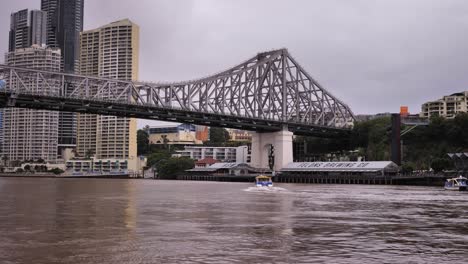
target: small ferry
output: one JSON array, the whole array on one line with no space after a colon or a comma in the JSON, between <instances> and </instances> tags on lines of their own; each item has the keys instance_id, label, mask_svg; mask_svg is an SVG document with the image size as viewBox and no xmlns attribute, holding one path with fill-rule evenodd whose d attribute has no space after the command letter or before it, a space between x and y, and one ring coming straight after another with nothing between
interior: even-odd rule
<instances>
[{"instance_id":1,"label":"small ferry","mask_svg":"<svg viewBox=\"0 0 468 264\"><path fill-rule=\"evenodd\" d=\"M270 176L260 175L255 178L256 182L256 187L273 187L272 177Z\"/></svg>"},{"instance_id":2,"label":"small ferry","mask_svg":"<svg viewBox=\"0 0 468 264\"><path fill-rule=\"evenodd\" d=\"M446 190L461 191L466 191L467 189L467 178L460 176L456 178L447 179L444 187Z\"/></svg>"}]
</instances>

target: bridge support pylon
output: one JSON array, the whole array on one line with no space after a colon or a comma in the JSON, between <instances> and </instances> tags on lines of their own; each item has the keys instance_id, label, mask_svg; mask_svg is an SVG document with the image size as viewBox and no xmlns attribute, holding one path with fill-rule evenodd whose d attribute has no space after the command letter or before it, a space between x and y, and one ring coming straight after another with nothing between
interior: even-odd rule
<instances>
[{"instance_id":1,"label":"bridge support pylon","mask_svg":"<svg viewBox=\"0 0 468 264\"><path fill-rule=\"evenodd\" d=\"M284 167L289 163L293 161L293 133L285 129L281 130L283 131L263 133L258 132L252 133L251 163L251 166L258 168L269 168L269 161L270 151L273 151L274 163L273 170L278 171Z\"/></svg>"}]
</instances>

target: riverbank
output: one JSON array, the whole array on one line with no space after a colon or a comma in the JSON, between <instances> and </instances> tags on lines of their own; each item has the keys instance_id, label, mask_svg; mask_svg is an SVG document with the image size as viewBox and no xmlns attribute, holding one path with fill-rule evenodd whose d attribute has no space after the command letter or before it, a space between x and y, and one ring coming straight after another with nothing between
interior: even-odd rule
<instances>
[{"instance_id":1,"label":"riverbank","mask_svg":"<svg viewBox=\"0 0 468 264\"><path fill-rule=\"evenodd\" d=\"M131 179L142 178L140 177L131 176L128 174L109 174L95 175L97 174L89 175L71 175L61 174L43 173L39 174L35 173L25 174L6 174L2 173L4 174L0 174L0 179L1 177L10 178L93 178L98 179L96 178L111 179Z\"/></svg>"},{"instance_id":2,"label":"riverbank","mask_svg":"<svg viewBox=\"0 0 468 264\"><path fill-rule=\"evenodd\" d=\"M36 173L24 174L6 173L0 173L0 177L11 178L56 178L57 176L56 174L48 173Z\"/></svg>"},{"instance_id":3,"label":"riverbank","mask_svg":"<svg viewBox=\"0 0 468 264\"><path fill-rule=\"evenodd\" d=\"M397 185L420 186L443 186L447 178L451 178L453 176L437 175L408 175L386 176L374 177L352 176L354 175L344 176L314 175L309 175L293 176L280 174L273 178L273 181L279 183L317 184L353 184L376 185ZM107 179L145 179L142 177L137 177L126 174L124 175L107 174L103 175L59 175L44 173L39 174L0 174L0 177L13 178L68 178ZM171 180L189 181L202 181L225 182L255 182L255 176L216 175L178 175ZM163 180L170 180L172 179L160 179Z\"/></svg>"}]
</instances>

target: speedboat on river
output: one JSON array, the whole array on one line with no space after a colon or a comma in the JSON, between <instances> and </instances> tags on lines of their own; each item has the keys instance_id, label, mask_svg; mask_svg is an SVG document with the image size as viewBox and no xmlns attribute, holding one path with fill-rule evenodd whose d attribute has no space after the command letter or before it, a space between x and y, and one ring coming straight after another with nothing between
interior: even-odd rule
<instances>
[{"instance_id":1,"label":"speedboat on river","mask_svg":"<svg viewBox=\"0 0 468 264\"><path fill-rule=\"evenodd\" d=\"M467 189L467 178L460 176L456 178L447 179L445 183L445 187L443 187L447 190L458 191L466 191Z\"/></svg>"},{"instance_id":2,"label":"speedboat on river","mask_svg":"<svg viewBox=\"0 0 468 264\"><path fill-rule=\"evenodd\" d=\"M256 187L273 187L272 177L270 176L260 175L255 178L256 182Z\"/></svg>"}]
</instances>

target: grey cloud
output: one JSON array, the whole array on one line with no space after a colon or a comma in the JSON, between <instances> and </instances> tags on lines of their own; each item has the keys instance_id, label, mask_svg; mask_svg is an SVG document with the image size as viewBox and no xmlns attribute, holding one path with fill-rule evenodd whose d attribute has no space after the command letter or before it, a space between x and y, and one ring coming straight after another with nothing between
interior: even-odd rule
<instances>
[{"instance_id":1,"label":"grey cloud","mask_svg":"<svg viewBox=\"0 0 468 264\"><path fill-rule=\"evenodd\" d=\"M311 1L307 0L159 0L85 0L85 29L91 29L118 19L129 18L141 26L140 79L155 81L174 81L202 77L222 70L250 57L260 51L286 47L301 65L329 91L344 101L357 113L397 112L400 105L409 105L411 112L419 112L421 103L458 91L466 90L468 81L466 52L468 45L468 1L462 0L317 0ZM40 0L12 0L4 3L1 12L1 37L0 50L6 51L9 13L23 7L38 8Z\"/></svg>"}]
</instances>

